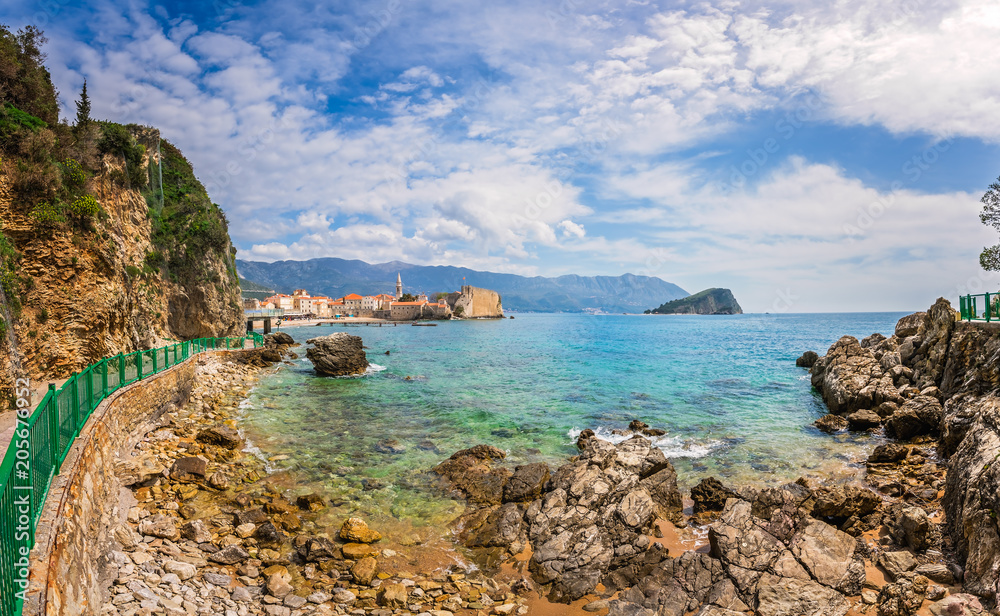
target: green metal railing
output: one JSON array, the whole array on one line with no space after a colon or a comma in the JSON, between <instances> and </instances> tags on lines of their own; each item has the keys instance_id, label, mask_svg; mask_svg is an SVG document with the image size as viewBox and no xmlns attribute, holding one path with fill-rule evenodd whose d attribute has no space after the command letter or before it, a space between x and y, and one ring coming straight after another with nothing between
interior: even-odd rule
<instances>
[{"instance_id":1,"label":"green metal railing","mask_svg":"<svg viewBox=\"0 0 1000 616\"><path fill-rule=\"evenodd\" d=\"M108 396L120 388L163 371L203 351L245 348L249 340L255 349L263 346L263 335L251 333L246 336L231 338L201 338L154 349L122 354L102 360L73 375L58 389L51 383L47 393L27 419L19 419L15 434L0 465L0 616L18 616L21 612L29 565L28 554L33 546L36 527L52 478L57 474L73 442L96 407Z\"/></svg>"},{"instance_id":2,"label":"green metal railing","mask_svg":"<svg viewBox=\"0 0 1000 616\"><path fill-rule=\"evenodd\" d=\"M975 295L967 295L959 297L960 311L962 320L973 321L984 321L989 322L1000 321L1000 293L986 293Z\"/></svg>"}]
</instances>

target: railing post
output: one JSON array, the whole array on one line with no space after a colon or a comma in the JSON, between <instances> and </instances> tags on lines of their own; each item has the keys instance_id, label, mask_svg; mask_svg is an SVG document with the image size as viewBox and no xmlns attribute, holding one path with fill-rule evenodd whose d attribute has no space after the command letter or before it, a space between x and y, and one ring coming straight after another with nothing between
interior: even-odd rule
<instances>
[{"instance_id":1,"label":"railing post","mask_svg":"<svg viewBox=\"0 0 1000 616\"><path fill-rule=\"evenodd\" d=\"M108 396L108 359L105 359L102 363L102 399Z\"/></svg>"},{"instance_id":2,"label":"railing post","mask_svg":"<svg viewBox=\"0 0 1000 616\"><path fill-rule=\"evenodd\" d=\"M116 387L116 389L120 388L124 383L125 379L125 355L121 352L118 357L119 361L119 373L118 384Z\"/></svg>"},{"instance_id":3,"label":"railing post","mask_svg":"<svg viewBox=\"0 0 1000 616\"><path fill-rule=\"evenodd\" d=\"M988 291L985 295L985 304L986 321L989 322L991 321L991 311L990 298L990 294Z\"/></svg>"},{"instance_id":4,"label":"railing post","mask_svg":"<svg viewBox=\"0 0 1000 616\"><path fill-rule=\"evenodd\" d=\"M94 367L88 368L87 386L87 415L88 417L94 406L93 386L94 372Z\"/></svg>"},{"instance_id":5,"label":"railing post","mask_svg":"<svg viewBox=\"0 0 1000 616\"><path fill-rule=\"evenodd\" d=\"M155 374L158 370L158 361L157 357L158 353L155 349L152 354L152 373Z\"/></svg>"},{"instance_id":6,"label":"railing post","mask_svg":"<svg viewBox=\"0 0 1000 616\"><path fill-rule=\"evenodd\" d=\"M74 433L80 424L79 390L79 374L76 377L72 378L70 391L71 397L71 407L73 422L73 429Z\"/></svg>"},{"instance_id":7,"label":"railing post","mask_svg":"<svg viewBox=\"0 0 1000 616\"><path fill-rule=\"evenodd\" d=\"M48 437L50 454L49 458L53 475L56 471L56 467L58 460L58 420L59 410L58 397L54 383L49 383L49 389L51 396L51 405L48 410L47 425L45 426L48 431Z\"/></svg>"},{"instance_id":8,"label":"railing post","mask_svg":"<svg viewBox=\"0 0 1000 616\"><path fill-rule=\"evenodd\" d=\"M142 373L143 365L143 358L142 360L143 351L139 350L135 352L136 362L136 367L137 373L136 380L141 380L143 377L143 371Z\"/></svg>"}]
</instances>

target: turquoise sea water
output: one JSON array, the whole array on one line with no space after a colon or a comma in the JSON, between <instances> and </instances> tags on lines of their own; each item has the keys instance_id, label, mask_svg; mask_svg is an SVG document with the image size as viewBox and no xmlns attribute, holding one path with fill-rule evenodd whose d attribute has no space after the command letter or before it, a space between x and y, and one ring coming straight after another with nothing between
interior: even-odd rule
<instances>
[{"instance_id":1,"label":"turquoise sea water","mask_svg":"<svg viewBox=\"0 0 1000 616\"><path fill-rule=\"evenodd\" d=\"M286 329L297 341L342 330L363 337L373 369L366 377L341 379L316 377L302 347L295 349L302 358L264 378L244 406L244 431L265 457L288 455L274 466L293 471L299 483L333 497L344 512L360 512L385 519L405 518L418 525L441 524L460 509L456 503L434 496L423 473L459 449L486 442L507 451L512 462L543 461L558 464L576 453L575 436L588 427L607 437L636 418L668 432L656 442L676 465L681 485L689 487L710 474L731 482L770 483L826 472L856 473L878 437L822 434L810 425L826 411L821 399L811 390L807 371L796 367L794 361L805 349L823 353L842 335L890 334L903 312L793 315L681 316L518 314L514 320L441 322L437 327L319 326ZM395 439L403 452L393 453L377 447L382 439Z\"/></svg>"}]
</instances>

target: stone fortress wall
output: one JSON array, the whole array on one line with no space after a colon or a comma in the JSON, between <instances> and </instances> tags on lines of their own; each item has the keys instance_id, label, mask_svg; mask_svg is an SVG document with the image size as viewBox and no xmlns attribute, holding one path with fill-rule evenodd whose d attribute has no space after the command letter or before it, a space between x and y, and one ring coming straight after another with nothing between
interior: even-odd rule
<instances>
[{"instance_id":1,"label":"stone fortress wall","mask_svg":"<svg viewBox=\"0 0 1000 616\"><path fill-rule=\"evenodd\" d=\"M461 292L448 294L447 301L454 313L458 307L462 308L462 318L504 318L500 294L494 291L472 286L466 285L461 287Z\"/></svg>"}]
</instances>

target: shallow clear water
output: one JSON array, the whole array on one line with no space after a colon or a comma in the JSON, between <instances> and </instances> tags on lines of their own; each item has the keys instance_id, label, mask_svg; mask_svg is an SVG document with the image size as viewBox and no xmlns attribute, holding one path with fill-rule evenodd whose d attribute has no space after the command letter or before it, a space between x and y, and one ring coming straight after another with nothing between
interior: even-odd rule
<instances>
[{"instance_id":1,"label":"shallow clear water","mask_svg":"<svg viewBox=\"0 0 1000 616\"><path fill-rule=\"evenodd\" d=\"M459 504L434 496L423 473L459 449L486 442L507 451L512 462L542 461L558 464L576 453L575 435L587 427L604 436L638 418L669 433L657 443L674 461L683 487L711 474L732 482L772 483L821 472L854 473L875 443L875 436L827 436L810 426L826 409L811 388L806 370L793 365L805 349L823 353L842 335L890 334L902 312L793 315L741 315L728 317L524 314L513 320L440 322L437 327L320 326L287 329L297 341L342 330L362 337L375 368L366 377L342 379L316 377L302 347L295 350L303 357L263 379L245 405L245 432L266 456L289 455L275 465L292 471L305 489L319 489L342 503L338 510L388 519L403 518L419 526L445 523L460 510ZM386 437L399 441L404 453L383 453L375 445Z\"/></svg>"}]
</instances>

